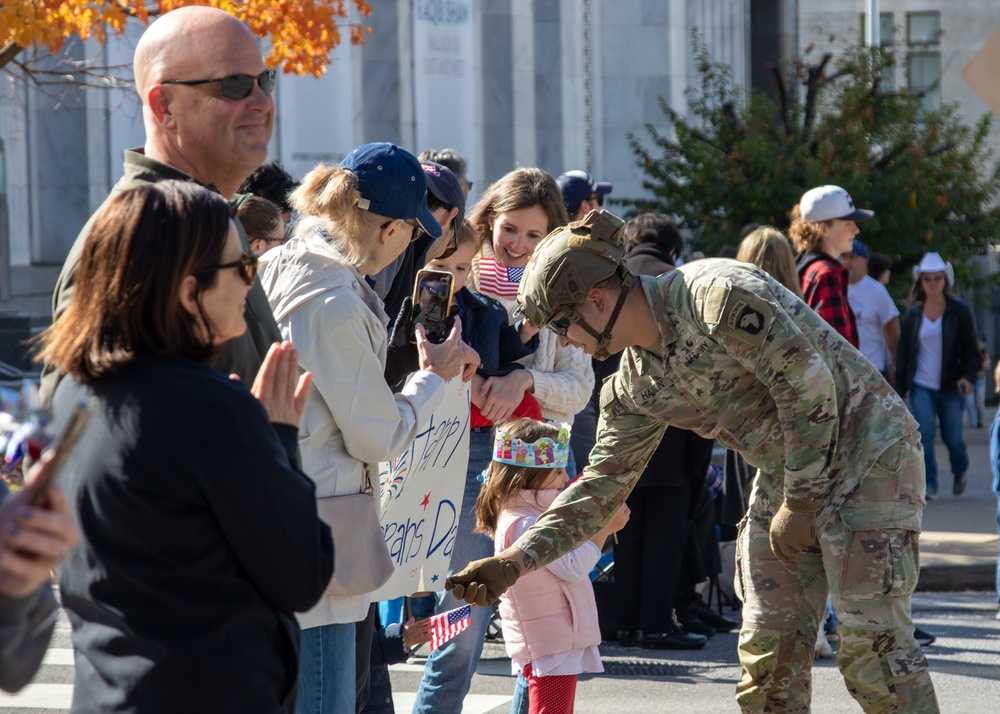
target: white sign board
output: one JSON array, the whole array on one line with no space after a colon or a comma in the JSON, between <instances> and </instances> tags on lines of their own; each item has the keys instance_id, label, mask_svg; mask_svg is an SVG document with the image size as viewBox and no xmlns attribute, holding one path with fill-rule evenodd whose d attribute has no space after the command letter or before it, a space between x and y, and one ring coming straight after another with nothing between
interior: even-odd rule
<instances>
[{"instance_id":1,"label":"white sign board","mask_svg":"<svg viewBox=\"0 0 1000 714\"><path fill-rule=\"evenodd\" d=\"M381 522L388 551L395 564L395 571L389 581L375 593L373 600L387 600L415 592L443 590L451 559L464 492L469 453L470 389L457 377L445 386L444 400L404 453L389 462L379 464L381 512Z\"/></svg>"}]
</instances>

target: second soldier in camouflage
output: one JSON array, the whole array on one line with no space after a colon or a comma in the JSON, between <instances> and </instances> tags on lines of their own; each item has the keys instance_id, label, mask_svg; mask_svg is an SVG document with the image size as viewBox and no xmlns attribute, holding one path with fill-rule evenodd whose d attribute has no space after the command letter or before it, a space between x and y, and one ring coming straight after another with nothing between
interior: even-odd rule
<instances>
[{"instance_id":1,"label":"second soldier in camouflage","mask_svg":"<svg viewBox=\"0 0 1000 714\"><path fill-rule=\"evenodd\" d=\"M736 697L744 712L809 712L811 691L810 672L818 623L829 588L839 619L840 644L838 663L850 692L866 712L938 712L925 657L913 637L910 601L918 576L918 537L924 500L924 471L916 425L905 406L873 366L799 299L754 266L727 260L699 260L655 278L629 276L621 257L622 221L602 210L551 234L534 253L522 280L519 297L527 318L599 357L625 349L619 372L603 383L598 439L586 471L503 557L506 578L512 563L524 570L542 566L593 536L625 500L668 425L689 429L740 452L758 471L748 513L739 530L737 588L745 606L738 650L743 670ZM449 583L493 600L505 587L493 558L454 574Z\"/></svg>"}]
</instances>

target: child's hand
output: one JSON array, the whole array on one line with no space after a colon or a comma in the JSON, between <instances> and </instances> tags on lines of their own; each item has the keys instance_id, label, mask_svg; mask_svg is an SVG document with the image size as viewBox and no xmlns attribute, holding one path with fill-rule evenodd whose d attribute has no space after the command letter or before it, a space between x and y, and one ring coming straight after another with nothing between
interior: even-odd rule
<instances>
[{"instance_id":1,"label":"child's hand","mask_svg":"<svg viewBox=\"0 0 1000 714\"><path fill-rule=\"evenodd\" d=\"M527 343L531 339L540 332L540 328L533 324L526 315L522 319L518 329L520 338L523 343Z\"/></svg>"},{"instance_id":2,"label":"child's hand","mask_svg":"<svg viewBox=\"0 0 1000 714\"><path fill-rule=\"evenodd\" d=\"M605 529L610 533L614 533L622 529L627 523L630 517L630 510L627 504L623 503L619 510L614 514Z\"/></svg>"},{"instance_id":3,"label":"child's hand","mask_svg":"<svg viewBox=\"0 0 1000 714\"><path fill-rule=\"evenodd\" d=\"M402 626L402 633L404 645L407 650L411 650L420 644L429 642L431 638L430 618L425 618L417 621L412 617Z\"/></svg>"}]
</instances>

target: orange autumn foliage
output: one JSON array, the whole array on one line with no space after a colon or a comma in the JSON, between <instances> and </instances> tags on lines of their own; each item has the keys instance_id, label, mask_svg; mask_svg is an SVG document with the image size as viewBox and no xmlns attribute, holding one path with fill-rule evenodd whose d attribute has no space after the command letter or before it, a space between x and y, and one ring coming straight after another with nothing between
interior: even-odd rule
<instances>
[{"instance_id":1,"label":"orange autumn foliage","mask_svg":"<svg viewBox=\"0 0 1000 714\"><path fill-rule=\"evenodd\" d=\"M266 61L270 67L282 66L286 73L321 76L330 60L330 51L341 42L341 28L346 29L351 44L363 44L365 32L371 30L358 22L349 22L348 5L352 5L358 18L371 15L370 5L362 0L163 0L146 3L141 0L121 0L106 2L91 0L1 0L0 5L0 51L13 47L45 46L57 52L68 37L75 34L84 39L93 37L104 43L109 34L121 34L130 20L148 24L150 19L176 8L191 5L206 5L219 8L243 20L257 36L270 39L271 49Z\"/></svg>"}]
</instances>

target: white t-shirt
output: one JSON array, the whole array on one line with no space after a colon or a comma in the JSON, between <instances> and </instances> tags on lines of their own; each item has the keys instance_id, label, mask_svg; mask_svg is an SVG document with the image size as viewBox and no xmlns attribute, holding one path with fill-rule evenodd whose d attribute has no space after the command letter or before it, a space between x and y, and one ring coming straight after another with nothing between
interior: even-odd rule
<instances>
[{"instance_id":1,"label":"white t-shirt","mask_svg":"<svg viewBox=\"0 0 1000 714\"><path fill-rule=\"evenodd\" d=\"M870 276L866 275L859 281L849 285L847 290L848 300L856 318L859 336L859 349L880 372L884 372L892 364L886 362L887 347L883 330L884 326L899 316L899 312L885 286Z\"/></svg>"},{"instance_id":2,"label":"white t-shirt","mask_svg":"<svg viewBox=\"0 0 1000 714\"><path fill-rule=\"evenodd\" d=\"M934 321L921 314L921 323L918 334L918 346L916 358L916 370L913 382L925 388L932 390L939 390L941 386L942 363L943 357L943 315Z\"/></svg>"}]
</instances>

